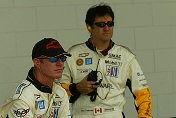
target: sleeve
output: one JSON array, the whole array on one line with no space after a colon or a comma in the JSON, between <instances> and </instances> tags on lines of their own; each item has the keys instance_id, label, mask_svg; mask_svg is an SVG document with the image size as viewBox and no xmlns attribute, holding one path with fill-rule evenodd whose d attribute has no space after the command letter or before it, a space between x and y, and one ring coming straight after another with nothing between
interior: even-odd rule
<instances>
[{"instance_id":1,"label":"sleeve","mask_svg":"<svg viewBox=\"0 0 176 118\"><path fill-rule=\"evenodd\" d=\"M79 91L76 89L76 84L74 83L72 78L75 78L76 72L77 74L76 63L72 63L75 62L73 56L74 55L71 50L70 48L68 51L68 52L72 54L72 57L67 58L67 59L64 63L64 69L62 74L62 78L60 82L62 87L65 89L68 95L71 104L72 103L76 100L77 100L77 99L80 95Z\"/></svg>"},{"instance_id":2,"label":"sleeve","mask_svg":"<svg viewBox=\"0 0 176 118\"><path fill-rule=\"evenodd\" d=\"M136 97L136 101L138 108L139 106L138 113L139 114L138 117L140 118L144 117L145 118L150 118L153 116L151 115L152 109L152 101L150 88L149 87L138 91L137 91L134 93Z\"/></svg>"},{"instance_id":3,"label":"sleeve","mask_svg":"<svg viewBox=\"0 0 176 118\"><path fill-rule=\"evenodd\" d=\"M61 83L61 85L66 91L69 98L71 95L72 95L70 91L69 86L72 84L70 83L66 84L68 83Z\"/></svg>"},{"instance_id":4,"label":"sleeve","mask_svg":"<svg viewBox=\"0 0 176 118\"><path fill-rule=\"evenodd\" d=\"M34 117L33 114L32 110L30 108L27 104L28 103L26 103L22 100L18 100L14 102L9 109L8 113L7 111L7 116L10 118L20 118L18 117L23 118L30 118Z\"/></svg>"},{"instance_id":5,"label":"sleeve","mask_svg":"<svg viewBox=\"0 0 176 118\"><path fill-rule=\"evenodd\" d=\"M67 60L64 64L64 69L62 74L62 78L60 82L62 86L66 91L69 97L69 99L71 95L75 95L77 97L81 94L77 91L76 87L76 85L74 82L73 84L72 77L74 77L74 72L75 74L77 70L73 67L75 66L73 62L74 62L73 58L72 57L68 57L70 58L67 58Z\"/></svg>"},{"instance_id":6,"label":"sleeve","mask_svg":"<svg viewBox=\"0 0 176 118\"><path fill-rule=\"evenodd\" d=\"M130 68L130 80L129 78L130 82L128 84L130 89L133 94L135 100L136 106L136 108L138 112L138 118L150 118L153 116L151 115L152 109L152 101L151 92L149 86L147 85L147 81L136 59L137 58L133 58L130 65L129 70Z\"/></svg>"}]
</instances>

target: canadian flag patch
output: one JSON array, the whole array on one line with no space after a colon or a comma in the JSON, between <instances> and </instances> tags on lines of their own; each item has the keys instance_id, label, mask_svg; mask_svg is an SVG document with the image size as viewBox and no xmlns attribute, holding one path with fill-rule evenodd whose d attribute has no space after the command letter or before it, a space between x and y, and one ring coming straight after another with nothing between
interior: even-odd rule
<instances>
[{"instance_id":1,"label":"canadian flag patch","mask_svg":"<svg viewBox=\"0 0 176 118\"><path fill-rule=\"evenodd\" d=\"M97 107L95 108L94 109L94 114L96 115L103 114L103 109L98 107Z\"/></svg>"}]
</instances>

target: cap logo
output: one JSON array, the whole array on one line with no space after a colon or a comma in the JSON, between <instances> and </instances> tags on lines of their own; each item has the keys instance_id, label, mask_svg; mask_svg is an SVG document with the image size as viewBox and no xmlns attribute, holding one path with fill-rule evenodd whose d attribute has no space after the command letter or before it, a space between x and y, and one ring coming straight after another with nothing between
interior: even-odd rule
<instances>
[{"instance_id":1,"label":"cap logo","mask_svg":"<svg viewBox=\"0 0 176 118\"><path fill-rule=\"evenodd\" d=\"M46 49L53 48L51 47L56 48L61 48L61 46L58 41L51 41L51 43L47 44Z\"/></svg>"}]
</instances>

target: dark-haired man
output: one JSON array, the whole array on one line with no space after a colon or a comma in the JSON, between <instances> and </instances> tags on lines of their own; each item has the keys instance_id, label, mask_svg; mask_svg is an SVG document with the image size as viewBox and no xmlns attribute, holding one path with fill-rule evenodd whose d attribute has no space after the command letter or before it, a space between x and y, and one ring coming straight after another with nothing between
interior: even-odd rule
<instances>
[{"instance_id":1,"label":"dark-haired man","mask_svg":"<svg viewBox=\"0 0 176 118\"><path fill-rule=\"evenodd\" d=\"M71 94L70 100L73 104L72 105L72 112L73 118L124 118L123 109L125 102L125 98L124 93L127 85L129 87L135 98L138 114L138 118L151 118L152 105L152 101L150 89L147 84L146 79L136 59L135 55L130 52L126 47L115 44L111 39L113 34L114 22L114 14L110 6L103 4L91 7L87 12L86 19L85 21L87 28L90 33L90 38L84 43L76 45L70 48L68 52L73 56L66 61L64 70L63 74L62 85L67 91L70 96Z\"/></svg>"}]
</instances>

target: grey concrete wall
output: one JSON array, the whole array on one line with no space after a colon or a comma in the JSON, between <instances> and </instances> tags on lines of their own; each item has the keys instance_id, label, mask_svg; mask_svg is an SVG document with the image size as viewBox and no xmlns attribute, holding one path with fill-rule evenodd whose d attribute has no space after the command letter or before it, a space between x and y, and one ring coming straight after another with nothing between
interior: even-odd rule
<instances>
[{"instance_id":1,"label":"grey concrete wall","mask_svg":"<svg viewBox=\"0 0 176 118\"><path fill-rule=\"evenodd\" d=\"M4 103L5 99L9 96L11 90L15 88L18 83L25 79L28 71L32 65L31 56L31 51L34 44L39 40L45 37L52 37L58 39L62 45L66 50L71 46L77 43L84 42L89 38L89 34L84 23L86 11L91 6L100 2L108 2L112 7L115 14L115 27L113 39L114 42L127 46L137 55L137 58L148 80L149 85L151 88L153 100L153 114L154 118L167 118L172 116L176 116L176 62L176 12L176 0L0 0L0 106ZM128 89L126 92L127 99L127 103L125 106L125 113L128 118L137 118L137 114L134 107L134 101Z\"/></svg>"}]
</instances>

